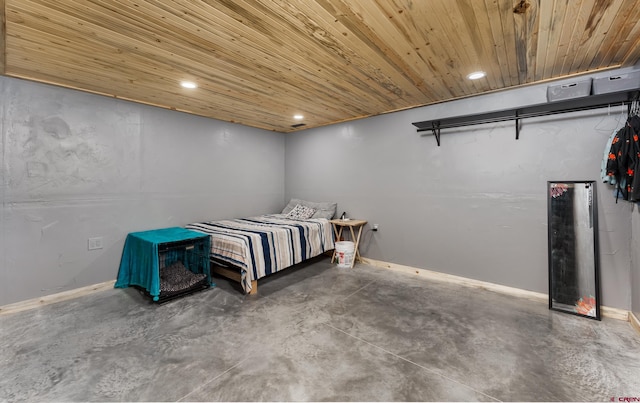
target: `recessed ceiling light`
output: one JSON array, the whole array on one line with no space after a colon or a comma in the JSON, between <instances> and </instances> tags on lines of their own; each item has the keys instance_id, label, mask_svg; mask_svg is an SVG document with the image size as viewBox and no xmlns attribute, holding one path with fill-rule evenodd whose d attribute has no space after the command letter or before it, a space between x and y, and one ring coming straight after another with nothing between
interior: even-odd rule
<instances>
[{"instance_id":1,"label":"recessed ceiling light","mask_svg":"<svg viewBox=\"0 0 640 403\"><path fill-rule=\"evenodd\" d=\"M193 82L187 81L183 81L180 83L182 87L192 89L197 88L197 85Z\"/></svg>"},{"instance_id":2,"label":"recessed ceiling light","mask_svg":"<svg viewBox=\"0 0 640 403\"><path fill-rule=\"evenodd\" d=\"M292 117L296 120L301 120L305 117L304 116L300 114L297 114Z\"/></svg>"},{"instance_id":3,"label":"recessed ceiling light","mask_svg":"<svg viewBox=\"0 0 640 403\"><path fill-rule=\"evenodd\" d=\"M468 75L467 76L468 79L473 80L479 79L485 77L486 75L486 73L482 71L477 71L472 73L471 73Z\"/></svg>"}]
</instances>

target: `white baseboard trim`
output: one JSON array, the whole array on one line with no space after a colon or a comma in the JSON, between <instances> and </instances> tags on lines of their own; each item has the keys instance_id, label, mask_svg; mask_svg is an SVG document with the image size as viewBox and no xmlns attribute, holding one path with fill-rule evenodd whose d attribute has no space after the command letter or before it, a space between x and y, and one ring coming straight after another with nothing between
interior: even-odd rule
<instances>
[{"instance_id":1,"label":"white baseboard trim","mask_svg":"<svg viewBox=\"0 0 640 403\"><path fill-rule=\"evenodd\" d=\"M113 289L116 280L111 280L106 282L96 284L58 293L37 298L18 302L0 307L0 315L6 315L24 311L47 305L72 299L108 289Z\"/></svg>"},{"instance_id":2,"label":"white baseboard trim","mask_svg":"<svg viewBox=\"0 0 640 403\"><path fill-rule=\"evenodd\" d=\"M629 311L623 309L605 306L601 306L601 312L602 316L627 322L629 321Z\"/></svg>"},{"instance_id":3,"label":"white baseboard trim","mask_svg":"<svg viewBox=\"0 0 640 403\"><path fill-rule=\"evenodd\" d=\"M548 294L541 293L497 284L463 277L439 272L391 263L362 257L362 262L369 265L407 274L415 275L420 278L460 285L468 287L483 289L499 293L544 303L548 304ZM630 321L630 312L623 309L601 306L601 316L626 321Z\"/></svg>"},{"instance_id":4,"label":"white baseboard trim","mask_svg":"<svg viewBox=\"0 0 640 403\"><path fill-rule=\"evenodd\" d=\"M632 326L632 327L636 329L639 334L640 334L640 318L639 320L632 311L631 312L630 310L628 319Z\"/></svg>"},{"instance_id":5,"label":"white baseboard trim","mask_svg":"<svg viewBox=\"0 0 640 403\"><path fill-rule=\"evenodd\" d=\"M363 257L362 262L369 265L407 274L415 275L421 278L444 282L482 289L539 302L548 303L548 294L541 293L482 281L419 268L380 261ZM114 288L115 280L104 282L59 293L10 304L0 307L0 316L24 311L76 298L93 293ZM630 322L640 333L640 322L632 312L617 308L601 306L602 316Z\"/></svg>"}]
</instances>

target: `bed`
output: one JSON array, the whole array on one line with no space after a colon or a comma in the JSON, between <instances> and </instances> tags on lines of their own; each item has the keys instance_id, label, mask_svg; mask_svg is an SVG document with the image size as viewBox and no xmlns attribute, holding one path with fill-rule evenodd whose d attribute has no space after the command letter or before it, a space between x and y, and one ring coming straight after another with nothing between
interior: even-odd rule
<instances>
[{"instance_id":1,"label":"bed","mask_svg":"<svg viewBox=\"0 0 640 403\"><path fill-rule=\"evenodd\" d=\"M293 198L281 214L272 214L246 218L191 223L186 228L208 234L211 239L211 251L212 271L239 282L245 293L253 294L257 293L257 280L334 249L334 241L332 227L328 221L335 213L335 204L306 202ZM330 206L326 209L309 207L310 205Z\"/></svg>"}]
</instances>

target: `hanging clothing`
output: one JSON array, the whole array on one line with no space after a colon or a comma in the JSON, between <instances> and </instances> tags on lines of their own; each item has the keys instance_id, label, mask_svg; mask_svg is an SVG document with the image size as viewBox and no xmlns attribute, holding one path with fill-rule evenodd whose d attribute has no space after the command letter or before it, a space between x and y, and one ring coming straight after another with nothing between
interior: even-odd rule
<instances>
[{"instance_id":1,"label":"hanging clothing","mask_svg":"<svg viewBox=\"0 0 640 403\"><path fill-rule=\"evenodd\" d=\"M636 174L640 168L640 143L639 139L640 131L640 117L635 115L628 118L624 127L617 132L612 141L607 164L607 175L615 178L618 187L624 200L635 201L640 201L640 173Z\"/></svg>"},{"instance_id":2,"label":"hanging clothing","mask_svg":"<svg viewBox=\"0 0 640 403\"><path fill-rule=\"evenodd\" d=\"M633 177L633 181L631 185L630 192L631 193L630 200L635 201L640 201L640 143L639 139L640 133L640 116L636 115L629 119L632 132L633 148L632 169L631 174Z\"/></svg>"},{"instance_id":3,"label":"hanging clothing","mask_svg":"<svg viewBox=\"0 0 640 403\"><path fill-rule=\"evenodd\" d=\"M601 165L601 179L603 183L614 185L617 183L615 176L607 174L607 166L609 159L609 155L611 148L612 143L614 139L618 132L616 129L610 136L605 147L604 152L603 159Z\"/></svg>"}]
</instances>

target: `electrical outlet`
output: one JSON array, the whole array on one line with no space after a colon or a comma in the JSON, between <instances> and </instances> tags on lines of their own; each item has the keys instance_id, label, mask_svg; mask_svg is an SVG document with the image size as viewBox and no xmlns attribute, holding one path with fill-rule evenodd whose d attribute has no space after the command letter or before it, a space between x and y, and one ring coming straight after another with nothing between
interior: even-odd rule
<instances>
[{"instance_id":1,"label":"electrical outlet","mask_svg":"<svg viewBox=\"0 0 640 403\"><path fill-rule=\"evenodd\" d=\"M377 224L373 224L373 228L372 226L373 231L378 231L379 225Z\"/></svg>"},{"instance_id":2,"label":"electrical outlet","mask_svg":"<svg viewBox=\"0 0 640 403\"><path fill-rule=\"evenodd\" d=\"M101 249L103 248L103 238L101 237L97 237L93 238L88 238L88 250L92 250Z\"/></svg>"}]
</instances>

